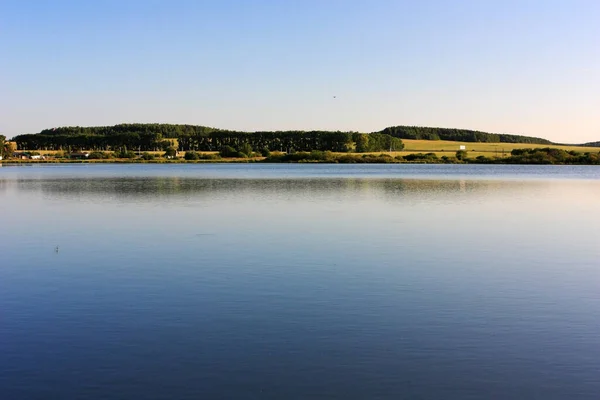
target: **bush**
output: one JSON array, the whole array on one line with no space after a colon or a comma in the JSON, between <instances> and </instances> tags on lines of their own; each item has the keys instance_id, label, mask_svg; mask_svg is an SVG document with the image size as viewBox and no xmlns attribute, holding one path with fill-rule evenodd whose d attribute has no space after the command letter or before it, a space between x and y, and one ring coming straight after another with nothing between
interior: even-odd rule
<instances>
[{"instance_id":1,"label":"bush","mask_svg":"<svg viewBox=\"0 0 600 400\"><path fill-rule=\"evenodd\" d=\"M132 159L136 157L136 155L133 151L129 151L125 148L124 148L114 152L113 155L115 158L121 158Z\"/></svg>"},{"instance_id":2,"label":"bush","mask_svg":"<svg viewBox=\"0 0 600 400\"><path fill-rule=\"evenodd\" d=\"M467 151L463 150L460 150L456 152L455 156L458 160L463 161L467 159L468 155Z\"/></svg>"},{"instance_id":3,"label":"bush","mask_svg":"<svg viewBox=\"0 0 600 400\"><path fill-rule=\"evenodd\" d=\"M198 154L200 159L205 160L216 160L221 159L221 156L218 154Z\"/></svg>"},{"instance_id":4,"label":"bush","mask_svg":"<svg viewBox=\"0 0 600 400\"><path fill-rule=\"evenodd\" d=\"M362 163L363 158L362 157L358 157L354 155L348 155L350 154L346 155L343 155L337 158L337 161L340 163Z\"/></svg>"},{"instance_id":5,"label":"bush","mask_svg":"<svg viewBox=\"0 0 600 400\"><path fill-rule=\"evenodd\" d=\"M251 157L253 153L253 151L252 147L249 143L245 143L241 145L238 151L238 153L241 153L240 156Z\"/></svg>"},{"instance_id":6,"label":"bush","mask_svg":"<svg viewBox=\"0 0 600 400\"><path fill-rule=\"evenodd\" d=\"M331 151L326 151L312 150L308 156L308 159L314 161L326 161L330 162L335 161L335 157Z\"/></svg>"},{"instance_id":7,"label":"bush","mask_svg":"<svg viewBox=\"0 0 600 400\"><path fill-rule=\"evenodd\" d=\"M220 151L219 153L221 157L228 158L238 157L239 155L238 151L232 147L230 146L223 146Z\"/></svg>"},{"instance_id":8,"label":"bush","mask_svg":"<svg viewBox=\"0 0 600 400\"><path fill-rule=\"evenodd\" d=\"M415 153L413 154L409 154L405 156L404 157L405 160L410 161L434 162L439 160L436 154L434 153L425 153L427 154L419 153Z\"/></svg>"},{"instance_id":9,"label":"bush","mask_svg":"<svg viewBox=\"0 0 600 400\"><path fill-rule=\"evenodd\" d=\"M147 152L144 152L141 156L142 159L145 160L153 160L155 159L155 155Z\"/></svg>"},{"instance_id":10,"label":"bush","mask_svg":"<svg viewBox=\"0 0 600 400\"><path fill-rule=\"evenodd\" d=\"M474 162L479 163L485 164L490 163L492 163L494 160L485 156L481 155L475 158Z\"/></svg>"},{"instance_id":11,"label":"bush","mask_svg":"<svg viewBox=\"0 0 600 400\"><path fill-rule=\"evenodd\" d=\"M199 160L200 158L199 154L197 152L193 151L187 151L184 156L184 159L187 160Z\"/></svg>"},{"instance_id":12,"label":"bush","mask_svg":"<svg viewBox=\"0 0 600 400\"><path fill-rule=\"evenodd\" d=\"M112 155L113 154L100 151L94 151L89 154L88 159L107 159L112 158Z\"/></svg>"},{"instance_id":13,"label":"bush","mask_svg":"<svg viewBox=\"0 0 600 400\"><path fill-rule=\"evenodd\" d=\"M385 163L394 163L398 161L398 160L387 154L374 155L366 154L361 156L353 155L343 155L337 158L337 162L342 163L378 163L376 164Z\"/></svg>"},{"instance_id":14,"label":"bush","mask_svg":"<svg viewBox=\"0 0 600 400\"><path fill-rule=\"evenodd\" d=\"M269 157L271 154L270 150L265 146L261 151L262 152L260 152L263 157Z\"/></svg>"},{"instance_id":15,"label":"bush","mask_svg":"<svg viewBox=\"0 0 600 400\"><path fill-rule=\"evenodd\" d=\"M269 156L263 161L267 162L283 162L283 158L285 155L284 153L277 151L273 151L275 152L271 152Z\"/></svg>"}]
</instances>

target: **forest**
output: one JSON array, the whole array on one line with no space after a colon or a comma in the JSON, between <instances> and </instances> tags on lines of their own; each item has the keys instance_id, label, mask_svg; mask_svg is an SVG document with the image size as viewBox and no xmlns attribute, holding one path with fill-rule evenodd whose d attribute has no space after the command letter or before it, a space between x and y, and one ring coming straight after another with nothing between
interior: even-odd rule
<instances>
[{"instance_id":1,"label":"forest","mask_svg":"<svg viewBox=\"0 0 600 400\"><path fill-rule=\"evenodd\" d=\"M550 141L545 139L520 135L502 134L490 133L471 130L459 129L443 128L408 126L395 126L386 128L381 133L386 134L403 139L430 140L443 140L469 142L504 143L550 144L554 144Z\"/></svg>"},{"instance_id":2,"label":"forest","mask_svg":"<svg viewBox=\"0 0 600 400\"><path fill-rule=\"evenodd\" d=\"M553 144L549 140L527 136L489 133L471 130L409 126L399 126L389 127L377 132L368 133L329 131L269 131L247 132L227 130L204 126L175 124L134 124L93 127L61 127L43 130L36 134L21 134L13 139L21 150L90 150L105 151L126 148L141 151L153 151L164 150L173 145L173 139L177 140L179 151L218 151L227 145L237 149L243 144L248 144L255 149L286 152L319 150L324 151L345 152L349 151L364 152L399 150L403 149L402 139L447 140L469 142Z\"/></svg>"},{"instance_id":3,"label":"forest","mask_svg":"<svg viewBox=\"0 0 600 400\"><path fill-rule=\"evenodd\" d=\"M600 147L600 141L595 141L597 142L589 142L582 145L582 146L591 147Z\"/></svg>"},{"instance_id":4,"label":"forest","mask_svg":"<svg viewBox=\"0 0 600 400\"><path fill-rule=\"evenodd\" d=\"M384 133L363 134L355 132L325 131L270 131L246 132L222 130L203 126L163 124L122 124L108 127L63 127L44 130L37 134L23 134L13 138L20 150L64 150L71 151L84 149L88 150L105 151L123 148L145 151L153 151L164 150L173 145L173 139L177 139L178 151L219 151L224 147L228 146L239 150L242 145L248 144L254 149L267 149L271 151L291 152L312 150L342 152L355 151L361 152L402 150L404 146L401 139Z\"/></svg>"},{"instance_id":5,"label":"forest","mask_svg":"<svg viewBox=\"0 0 600 400\"><path fill-rule=\"evenodd\" d=\"M500 134L461 129L410 126L400 126L388 127L380 131L369 133L330 131L265 131L249 132L226 130L206 126L175 124L147 124L135 123L93 127L61 127L43 130L36 134L21 134L12 139L17 145L19 150L30 151L49 150L72 151L84 150L99 151L119 151L123 149L139 151L163 151L175 145L178 151L200 152L205 151L220 151L227 146L238 151L246 144L256 151L262 152L266 150L290 153L315 151L358 152L400 151L405 147L401 139L434 140L445 140L467 142L543 144L554 144L547 139L518 135ZM600 146L600 142L592 142L585 146ZM7 152L5 146L1 143L0 152ZM6 142L4 137L0 143Z\"/></svg>"}]
</instances>

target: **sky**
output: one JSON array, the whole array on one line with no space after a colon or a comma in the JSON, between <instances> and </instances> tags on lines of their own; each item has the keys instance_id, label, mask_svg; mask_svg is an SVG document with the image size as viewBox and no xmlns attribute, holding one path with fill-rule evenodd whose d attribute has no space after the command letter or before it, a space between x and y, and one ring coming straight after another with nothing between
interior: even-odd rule
<instances>
[{"instance_id":1,"label":"sky","mask_svg":"<svg viewBox=\"0 0 600 400\"><path fill-rule=\"evenodd\" d=\"M8 137L58 126L94 126L133 122L184 123L240 130L310 130L317 129L370 132L396 125L438 126L542 137L561 143L580 143L600 140L600 0L439 0L244 0L130 0L68 1L0 0L0 133Z\"/></svg>"}]
</instances>

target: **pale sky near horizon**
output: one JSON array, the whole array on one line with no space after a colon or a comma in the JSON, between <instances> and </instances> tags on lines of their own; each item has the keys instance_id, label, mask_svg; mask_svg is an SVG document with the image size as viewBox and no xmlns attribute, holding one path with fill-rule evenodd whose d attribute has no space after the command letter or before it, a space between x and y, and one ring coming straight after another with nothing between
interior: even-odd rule
<instances>
[{"instance_id":1,"label":"pale sky near horizon","mask_svg":"<svg viewBox=\"0 0 600 400\"><path fill-rule=\"evenodd\" d=\"M600 0L409 1L353 0L197 0L144 0L66 1L0 0L0 133L9 137L57 126L91 126L133 122L184 123L250 131L255 130L320 129L371 132L395 125L439 126L535 136L565 143L600 141Z\"/></svg>"}]
</instances>

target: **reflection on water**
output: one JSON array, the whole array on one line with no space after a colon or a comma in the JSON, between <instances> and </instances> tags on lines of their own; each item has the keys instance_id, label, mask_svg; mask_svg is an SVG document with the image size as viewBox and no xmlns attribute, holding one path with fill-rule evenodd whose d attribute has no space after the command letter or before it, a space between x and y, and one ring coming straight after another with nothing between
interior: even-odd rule
<instances>
[{"instance_id":1,"label":"reflection on water","mask_svg":"<svg viewBox=\"0 0 600 400\"><path fill-rule=\"evenodd\" d=\"M554 183L545 181L531 182L504 182L496 180L483 181L449 180L379 179L352 178L338 179L262 179L258 180L246 179L202 179L167 177L150 178L97 178L88 180L82 179L73 180L65 179L33 180L0 180L0 190L12 190L19 193L40 192L50 198L60 198L71 199L75 196L90 199L113 199L137 201L152 201L157 197L179 198L220 196L227 193L265 195L269 194L311 197L312 196L323 197L337 194L350 195L368 194L388 197L419 196L427 194L434 196L438 194L451 195L461 194L482 195L493 192L496 196L499 189L508 187L512 190L539 190L555 187Z\"/></svg>"},{"instance_id":2,"label":"reflection on water","mask_svg":"<svg viewBox=\"0 0 600 400\"><path fill-rule=\"evenodd\" d=\"M245 175L244 166L200 168L117 168L83 169L4 168L0 174L0 195L4 229L0 230L0 302L2 309L0 328L0 399L16 398L274 398L441 398L448 399L487 398L596 399L600 388L599 304L600 182L589 169L560 179L535 169L537 179L502 179L495 169L473 170L467 175L451 167L447 176L405 177L387 169L359 169L359 177L349 176L345 167L309 168L305 177L293 166L270 167L259 180Z\"/></svg>"},{"instance_id":3,"label":"reflection on water","mask_svg":"<svg viewBox=\"0 0 600 400\"><path fill-rule=\"evenodd\" d=\"M495 181L471 181L459 180L455 181L445 180L359 179L264 179L258 180L242 179L188 179L162 177L158 178L147 178L129 179L117 178L85 180L68 180L64 179L42 180L0 181L1 187L5 190L11 186L21 192L38 191L51 196L85 196L130 198L138 200L152 196L167 196L208 195L225 192L251 192L265 193L276 191L281 193L298 194L309 192L316 195L343 192L357 193L376 192L388 193L441 192L445 193L483 191L499 187L502 183Z\"/></svg>"}]
</instances>

